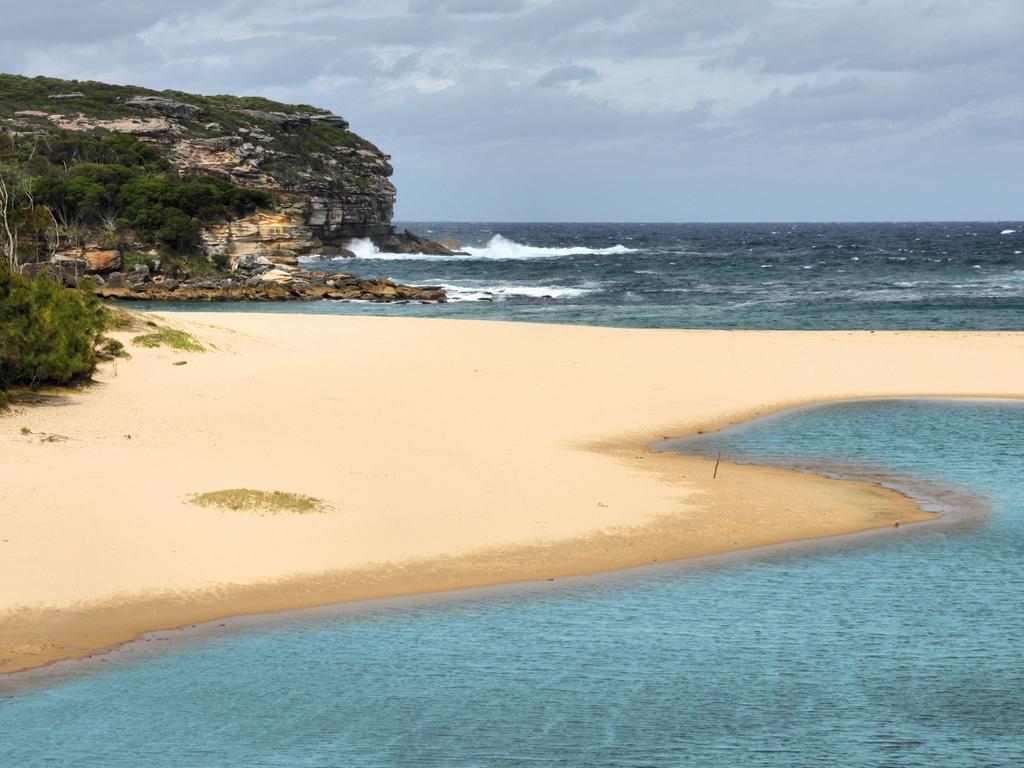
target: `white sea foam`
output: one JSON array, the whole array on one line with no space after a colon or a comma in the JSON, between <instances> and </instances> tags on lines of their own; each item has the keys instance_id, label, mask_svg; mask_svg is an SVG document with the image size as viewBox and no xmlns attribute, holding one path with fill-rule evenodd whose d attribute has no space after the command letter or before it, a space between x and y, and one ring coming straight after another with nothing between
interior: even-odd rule
<instances>
[{"instance_id":1,"label":"white sea foam","mask_svg":"<svg viewBox=\"0 0 1024 768\"><path fill-rule=\"evenodd\" d=\"M543 247L524 244L511 240L499 234L495 234L485 247L466 246L462 248L466 255L407 254L383 252L367 238L352 240L347 247L354 252L357 258L379 260L435 260L439 261L460 260L522 260L538 258L549 258L580 255L618 255L632 253L638 250L618 244L610 247L597 249L580 246L562 247Z\"/></svg>"},{"instance_id":2,"label":"white sea foam","mask_svg":"<svg viewBox=\"0 0 1024 768\"><path fill-rule=\"evenodd\" d=\"M1000 235L1009 235L1014 234L1018 231L1014 229L1005 229L1000 232Z\"/></svg>"},{"instance_id":3,"label":"white sea foam","mask_svg":"<svg viewBox=\"0 0 1024 768\"><path fill-rule=\"evenodd\" d=\"M450 301L504 301L513 297L519 297L545 299L556 299L575 298L595 292L594 288L577 288L557 286L510 284L480 284L476 283L442 284Z\"/></svg>"}]
</instances>

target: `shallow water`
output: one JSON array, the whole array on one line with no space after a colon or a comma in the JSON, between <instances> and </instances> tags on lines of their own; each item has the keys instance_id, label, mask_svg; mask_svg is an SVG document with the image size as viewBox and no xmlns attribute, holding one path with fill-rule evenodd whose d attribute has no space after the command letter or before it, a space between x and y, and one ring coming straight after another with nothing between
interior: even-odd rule
<instances>
[{"instance_id":1,"label":"shallow water","mask_svg":"<svg viewBox=\"0 0 1024 768\"><path fill-rule=\"evenodd\" d=\"M356 247L359 258L308 263L312 268L391 278L404 283L444 285L453 301L447 304L374 304L343 302L157 305L162 310L259 311L467 318L640 327L820 329L1024 329L1024 225L1012 222L846 224L485 224L416 222L407 226L430 237L455 236L465 245L468 256L444 257L380 254L368 242Z\"/></svg>"},{"instance_id":2,"label":"shallow water","mask_svg":"<svg viewBox=\"0 0 1024 768\"><path fill-rule=\"evenodd\" d=\"M566 580L520 590L472 592L447 600L380 603L364 611L325 611L205 634L136 655L130 653L0 696L0 766L815 766L1017 766L1024 761L1024 498L1024 405L1004 402L874 401L807 409L701 439L693 448L709 454L803 466L879 467L988 498L992 508L980 523L907 530L847 546L803 549L584 581Z\"/></svg>"}]
</instances>

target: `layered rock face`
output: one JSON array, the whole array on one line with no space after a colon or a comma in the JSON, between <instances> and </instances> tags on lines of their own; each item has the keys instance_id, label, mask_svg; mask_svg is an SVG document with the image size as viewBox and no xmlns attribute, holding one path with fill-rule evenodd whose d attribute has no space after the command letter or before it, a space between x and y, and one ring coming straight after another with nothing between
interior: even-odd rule
<instances>
[{"instance_id":1,"label":"layered rock face","mask_svg":"<svg viewBox=\"0 0 1024 768\"><path fill-rule=\"evenodd\" d=\"M223 225L208 227L203 238L209 254L225 254L233 262L242 256L253 253L284 261L305 254L341 248L353 238L383 239L394 235L391 223L397 191L388 178L393 172L389 157L368 143L363 146L324 145L323 137L351 141L345 120L332 114L310 115L237 110L244 125L237 126L234 134L205 138L183 138L170 131L142 137L146 142L160 149L183 173L202 173L222 177L237 184L275 191L278 203L275 212L263 212ZM190 105L148 101L143 108L155 109L165 115ZM308 138L316 138L319 149L295 151ZM203 127L214 131L218 125L209 123Z\"/></svg>"},{"instance_id":2,"label":"layered rock face","mask_svg":"<svg viewBox=\"0 0 1024 768\"><path fill-rule=\"evenodd\" d=\"M389 156L350 130L345 118L308 105L287 105L255 97L203 96L170 91L158 92L136 87L2 76L27 95L21 97L22 107L5 114L0 108L0 128L20 133L59 129L71 131L103 131L131 134L158 150L183 174L202 173L274 193L274 210L207 227L202 237L207 256L224 255L233 263L246 255L257 255L291 264L300 255L314 253L344 254L344 247L352 238L370 238L381 247L408 251L414 248L442 254L452 253L446 247L422 238L395 232L391 224L396 196Z\"/></svg>"},{"instance_id":3,"label":"layered rock face","mask_svg":"<svg viewBox=\"0 0 1024 768\"><path fill-rule=\"evenodd\" d=\"M202 232L204 248L209 255L224 255L233 265L246 256L263 256L276 263L285 264L295 264L299 255L323 250L322 241L315 237L300 206L276 211L260 211L245 217L208 226Z\"/></svg>"}]
</instances>

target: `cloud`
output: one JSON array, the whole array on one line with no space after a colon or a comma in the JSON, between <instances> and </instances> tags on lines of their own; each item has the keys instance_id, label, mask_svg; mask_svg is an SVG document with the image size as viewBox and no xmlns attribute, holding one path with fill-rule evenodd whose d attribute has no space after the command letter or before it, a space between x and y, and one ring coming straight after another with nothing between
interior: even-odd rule
<instances>
[{"instance_id":1,"label":"cloud","mask_svg":"<svg viewBox=\"0 0 1024 768\"><path fill-rule=\"evenodd\" d=\"M583 84L597 81L600 77L596 70L588 66L570 64L550 69L537 80L537 86L546 87L569 83Z\"/></svg>"},{"instance_id":2,"label":"cloud","mask_svg":"<svg viewBox=\"0 0 1024 768\"><path fill-rule=\"evenodd\" d=\"M681 179L696 179L707 193L686 198L706 218L743 218L727 212L748 198L730 193L733 175L749 172L785 177L786 169L763 158L828 157L835 178L867 178L863 169L872 167L876 184L898 183L901 163L933 178L920 186L941 201L940 157L966 168L974 157L1007 176L1003 191L1023 177L1020 128L1024 110L1018 82L1024 67L1024 5L1017 0L741 0L466 0L253 0L181 0L173 4L119 0L39 0L7 15L0 29L0 70L218 93L243 93L324 106L348 117L354 128L394 155L400 179L400 210L406 217L445 204L449 219L491 200L490 218L512 218L527 207L508 175L546 173L587 180L577 188L553 186L563 197L572 193L575 216L588 207L622 218L668 217ZM800 206L820 207L821 197L795 184L785 197L798 219ZM610 196L592 174L639 184L644 193ZM487 196L478 195L480 177L507 180ZM430 188L429 173L448 180L441 195ZM406 167L429 177L410 184ZM771 186L769 175L746 183Z\"/></svg>"},{"instance_id":3,"label":"cloud","mask_svg":"<svg viewBox=\"0 0 1024 768\"><path fill-rule=\"evenodd\" d=\"M814 72L829 69L924 71L942 67L967 65L992 59L1009 50L1020 50L1021 31L1024 27L1024 5L1016 0L974 0L970 3L940 2L933 0L862 0L804 8L781 8L750 34L745 44L732 50L729 56L734 61L757 63L763 71Z\"/></svg>"},{"instance_id":4,"label":"cloud","mask_svg":"<svg viewBox=\"0 0 1024 768\"><path fill-rule=\"evenodd\" d=\"M525 0L412 0L409 5L410 12L421 14L442 14L446 13L467 15L478 14L507 14L519 12L527 6Z\"/></svg>"}]
</instances>

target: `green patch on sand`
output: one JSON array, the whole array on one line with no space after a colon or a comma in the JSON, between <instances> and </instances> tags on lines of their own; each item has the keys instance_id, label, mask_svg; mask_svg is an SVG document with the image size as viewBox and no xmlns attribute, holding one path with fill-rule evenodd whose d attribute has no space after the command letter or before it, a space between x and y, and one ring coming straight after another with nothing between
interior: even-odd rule
<instances>
[{"instance_id":1,"label":"green patch on sand","mask_svg":"<svg viewBox=\"0 0 1024 768\"><path fill-rule=\"evenodd\" d=\"M192 503L204 507L215 507L234 511L253 512L264 515L320 513L328 511L329 505L321 499L300 494L280 491L263 491L251 489L238 488L194 494L187 499Z\"/></svg>"},{"instance_id":2,"label":"green patch on sand","mask_svg":"<svg viewBox=\"0 0 1024 768\"><path fill-rule=\"evenodd\" d=\"M161 328L156 331L134 337L131 342L139 347L154 348L165 346L182 351L201 352L205 351L203 345L193 336L183 331L169 328Z\"/></svg>"},{"instance_id":3,"label":"green patch on sand","mask_svg":"<svg viewBox=\"0 0 1024 768\"><path fill-rule=\"evenodd\" d=\"M125 309L108 303L104 307L107 330L120 331L136 331L147 330L147 327L156 327L155 323L147 320L145 316L138 312Z\"/></svg>"}]
</instances>

